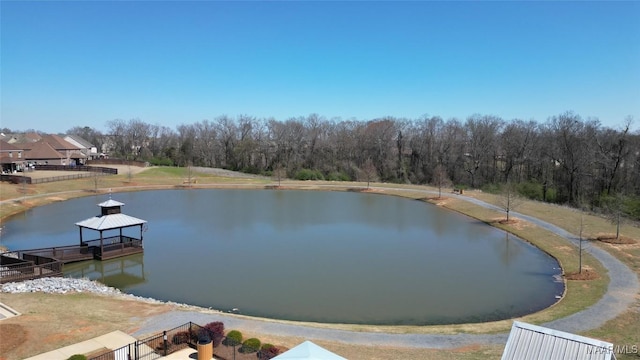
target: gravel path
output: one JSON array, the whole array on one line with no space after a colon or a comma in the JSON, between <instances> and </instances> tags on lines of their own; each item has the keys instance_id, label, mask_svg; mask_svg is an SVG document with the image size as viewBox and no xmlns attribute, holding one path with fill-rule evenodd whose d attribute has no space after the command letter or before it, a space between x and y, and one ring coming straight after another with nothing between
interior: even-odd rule
<instances>
[{"instance_id":1,"label":"gravel path","mask_svg":"<svg viewBox=\"0 0 640 360\"><path fill-rule=\"evenodd\" d=\"M471 334L441 335L427 334L395 334L347 331L312 327L236 316L204 309L200 309L182 304L182 309L147 318L141 323L139 329L132 335L141 336L172 328L190 321L204 324L213 321L223 321L228 329L240 329L257 333L366 345L425 348L453 348L476 344L505 344L508 333L483 335ZM607 321L618 316L634 304L636 295L640 290L640 286L637 275L620 261L605 251L597 247L583 243L583 249L595 257L609 271L610 283L606 293L596 304L578 313L542 325L555 329L575 333L600 327ZM526 215L514 212L513 215L536 224L563 237L577 245L578 241L576 236L556 226ZM59 284L66 291L89 291L118 296L134 297L115 290L105 290L94 284L86 285L86 289L81 284L73 283L70 290ZM40 291L53 292L51 284L38 286L20 285L19 291ZM498 207L470 197L460 196L457 198L488 208L500 211ZM1 291L10 292L18 291L5 285ZM437 194L437 192L424 190L424 194ZM152 299L138 298L138 300L156 302ZM416 192L413 188L405 191ZM389 188L376 188L382 191ZM393 189L400 192L406 189Z\"/></svg>"}]
</instances>

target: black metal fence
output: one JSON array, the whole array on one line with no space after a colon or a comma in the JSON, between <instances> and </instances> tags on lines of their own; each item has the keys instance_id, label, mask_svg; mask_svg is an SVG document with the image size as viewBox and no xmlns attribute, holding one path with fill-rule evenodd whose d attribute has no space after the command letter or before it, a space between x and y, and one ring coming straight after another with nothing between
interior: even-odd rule
<instances>
[{"instance_id":1,"label":"black metal fence","mask_svg":"<svg viewBox=\"0 0 640 360\"><path fill-rule=\"evenodd\" d=\"M35 165L35 170L63 171L75 171L104 173L107 174L117 174L118 170L114 168L102 167L97 166L75 165Z\"/></svg>"},{"instance_id":2,"label":"black metal fence","mask_svg":"<svg viewBox=\"0 0 640 360\"><path fill-rule=\"evenodd\" d=\"M102 173L76 173L76 174L51 177L41 178L26 178L31 180L27 183L34 184L38 184L52 182L68 180L72 180L76 179L92 177L96 175L102 176L108 174Z\"/></svg>"},{"instance_id":3,"label":"black metal fence","mask_svg":"<svg viewBox=\"0 0 640 360\"><path fill-rule=\"evenodd\" d=\"M54 165L36 165L35 170L64 171L72 171L77 173L66 175L41 178L34 178L27 176L1 174L0 179L3 182L9 182L15 184L36 184L76 179L90 177L97 175L118 175L118 170L114 168L91 166L76 166Z\"/></svg>"}]
</instances>

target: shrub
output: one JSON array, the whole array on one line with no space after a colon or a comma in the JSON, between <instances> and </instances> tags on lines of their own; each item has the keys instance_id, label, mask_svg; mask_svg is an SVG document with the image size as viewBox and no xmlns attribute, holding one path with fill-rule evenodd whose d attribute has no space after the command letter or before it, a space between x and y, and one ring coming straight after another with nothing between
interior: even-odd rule
<instances>
[{"instance_id":1,"label":"shrub","mask_svg":"<svg viewBox=\"0 0 640 360\"><path fill-rule=\"evenodd\" d=\"M87 360L87 357L85 355L79 354L75 354L68 358L67 360Z\"/></svg>"},{"instance_id":2,"label":"shrub","mask_svg":"<svg viewBox=\"0 0 640 360\"><path fill-rule=\"evenodd\" d=\"M241 332L236 330L232 330L227 333L225 340L225 345L230 346L234 346L238 345L242 343L242 334Z\"/></svg>"},{"instance_id":3,"label":"shrub","mask_svg":"<svg viewBox=\"0 0 640 360\"><path fill-rule=\"evenodd\" d=\"M317 170L305 169L301 169L295 174L294 178L297 180L324 180L324 178L321 172Z\"/></svg>"},{"instance_id":4,"label":"shrub","mask_svg":"<svg viewBox=\"0 0 640 360\"><path fill-rule=\"evenodd\" d=\"M348 174L347 174L343 172L332 172L327 175L326 180L331 181L349 181L351 180Z\"/></svg>"},{"instance_id":5,"label":"shrub","mask_svg":"<svg viewBox=\"0 0 640 360\"><path fill-rule=\"evenodd\" d=\"M487 193L496 194L500 193L501 189L501 184L489 183L484 185L483 185L481 189L482 191ZM460 189L460 187L456 187L459 189Z\"/></svg>"},{"instance_id":6,"label":"shrub","mask_svg":"<svg viewBox=\"0 0 640 360\"><path fill-rule=\"evenodd\" d=\"M543 185L538 183L534 181L529 181L527 182L519 183L517 186L517 192L521 195L529 199L541 201L543 197Z\"/></svg>"},{"instance_id":7,"label":"shrub","mask_svg":"<svg viewBox=\"0 0 640 360\"><path fill-rule=\"evenodd\" d=\"M266 343L264 344L263 344L260 350L257 355L259 359L264 360L268 360L273 358L277 356L281 353L280 349L271 344L267 343Z\"/></svg>"},{"instance_id":8,"label":"shrub","mask_svg":"<svg viewBox=\"0 0 640 360\"><path fill-rule=\"evenodd\" d=\"M188 344L190 335L188 331L180 331L173 335L172 339L172 343L176 345L182 344L187 342Z\"/></svg>"},{"instance_id":9,"label":"shrub","mask_svg":"<svg viewBox=\"0 0 640 360\"><path fill-rule=\"evenodd\" d=\"M168 158L151 158L149 161L150 164L156 166L173 166L174 164L172 160Z\"/></svg>"},{"instance_id":10,"label":"shrub","mask_svg":"<svg viewBox=\"0 0 640 360\"><path fill-rule=\"evenodd\" d=\"M640 197L630 197L626 199L625 200L624 209L628 216L629 216L636 220L640 220Z\"/></svg>"},{"instance_id":11,"label":"shrub","mask_svg":"<svg viewBox=\"0 0 640 360\"><path fill-rule=\"evenodd\" d=\"M260 348L261 343L259 339L255 338L251 338L246 340L242 343L242 347L240 348L240 352L245 353L252 353L258 351Z\"/></svg>"},{"instance_id":12,"label":"shrub","mask_svg":"<svg viewBox=\"0 0 640 360\"><path fill-rule=\"evenodd\" d=\"M221 322L212 322L207 324L203 327L208 331L210 337L213 342L213 346L215 347L219 346L221 342L224 337L224 324Z\"/></svg>"}]
</instances>

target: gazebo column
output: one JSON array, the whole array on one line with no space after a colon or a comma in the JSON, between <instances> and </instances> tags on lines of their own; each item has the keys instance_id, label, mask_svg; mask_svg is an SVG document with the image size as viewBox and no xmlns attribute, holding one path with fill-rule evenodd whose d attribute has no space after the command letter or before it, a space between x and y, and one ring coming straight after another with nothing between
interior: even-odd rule
<instances>
[{"instance_id":1,"label":"gazebo column","mask_svg":"<svg viewBox=\"0 0 640 360\"><path fill-rule=\"evenodd\" d=\"M124 228L120 227L119 230L119 237L120 243L124 243L123 242L122 235L123 237L122 229Z\"/></svg>"},{"instance_id":2,"label":"gazebo column","mask_svg":"<svg viewBox=\"0 0 640 360\"><path fill-rule=\"evenodd\" d=\"M80 245L81 247L83 244L83 238L82 227L79 227L79 231Z\"/></svg>"},{"instance_id":3,"label":"gazebo column","mask_svg":"<svg viewBox=\"0 0 640 360\"><path fill-rule=\"evenodd\" d=\"M102 260L103 252L104 254L103 241L103 230L100 230L100 256Z\"/></svg>"},{"instance_id":4,"label":"gazebo column","mask_svg":"<svg viewBox=\"0 0 640 360\"><path fill-rule=\"evenodd\" d=\"M143 224L140 224L140 240L142 243L143 237Z\"/></svg>"}]
</instances>

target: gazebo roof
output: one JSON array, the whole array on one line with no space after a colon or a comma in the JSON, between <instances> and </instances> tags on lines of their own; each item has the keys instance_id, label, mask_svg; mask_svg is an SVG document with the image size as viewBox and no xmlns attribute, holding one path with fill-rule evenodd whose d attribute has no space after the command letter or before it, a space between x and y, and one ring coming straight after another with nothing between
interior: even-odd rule
<instances>
[{"instance_id":1,"label":"gazebo roof","mask_svg":"<svg viewBox=\"0 0 640 360\"><path fill-rule=\"evenodd\" d=\"M543 360L555 359L562 360L610 360L615 359L612 343L573 334L517 321L514 321L502 356L502 360L522 359Z\"/></svg>"},{"instance_id":2,"label":"gazebo roof","mask_svg":"<svg viewBox=\"0 0 640 360\"><path fill-rule=\"evenodd\" d=\"M121 202L114 200L110 199L106 201L98 204L98 206L103 207L111 207L120 206L124 206L125 204Z\"/></svg>"},{"instance_id":3,"label":"gazebo roof","mask_svg":"<svg viewBox=\"0 0 640 360\"><path fill-rule=\"evenodd\" d=\"M271 359L274 360L347 360L347 359L329 351L321 347L310 341L306 341L302 343L278 356Z\"/></svg>"},{"instance_id":4,"label":"gazebo roof","mask_svg":"<svg viewBox=\"0 0 640 360\"><path fill-rule=\"evenodd\" d=\"M105 230L128 227L132 226L141 225L148 221L140 219L131 216L119 213L120 214L115 214L96 216L76 223L77 226L100 231ZM119 204L117 201L110 200L102 204L112 201ZM111 206L118 206L116 205L108 205Z\"/></svg>"}]
</instances>

